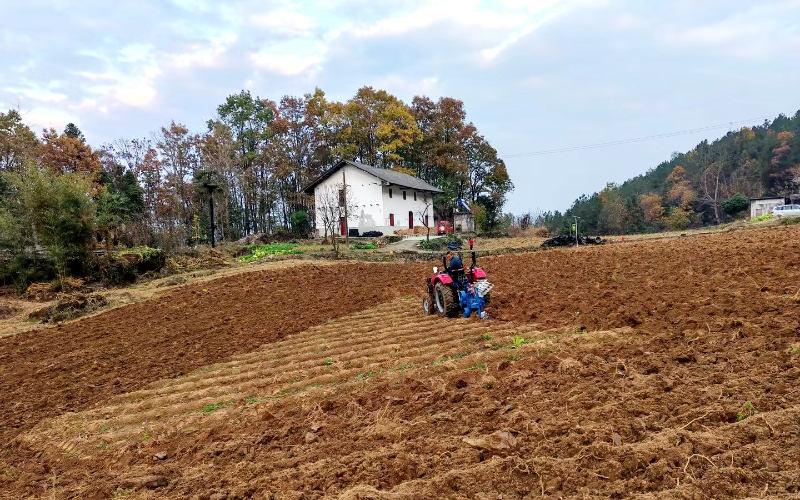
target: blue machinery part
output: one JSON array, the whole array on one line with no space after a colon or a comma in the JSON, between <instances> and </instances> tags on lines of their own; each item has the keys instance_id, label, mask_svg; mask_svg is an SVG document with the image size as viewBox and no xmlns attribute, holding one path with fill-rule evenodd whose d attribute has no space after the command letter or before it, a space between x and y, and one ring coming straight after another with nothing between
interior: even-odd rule
<instances>
[{"instance_id":1,"label":"blue machinery part","mask_svg":"<svg viewBox=\"0 0 800 500\"><path fill-rule=\"evenodd\" d=\"M471 213L471 211L469 207L466 204L463 199L459 198L456 200L459 207L463 210L468 213Z\"/></svg>"},{"instance_id":2,"label":"blue machinery part","mask_svg":"<svg viewBox=\"0 0 800 500\"><path fill-rule=\"evenodd\" d=\"M465 287L458 290L458 294L460 305L462 309L463 316L467 318L471 315L473 311L477 313L478 317L482 319L487 319L490 317L484 312L485 302L485 295L489 293L494 286L483 279L475 284L470 284Z\"/></svg>"}]
</instances>

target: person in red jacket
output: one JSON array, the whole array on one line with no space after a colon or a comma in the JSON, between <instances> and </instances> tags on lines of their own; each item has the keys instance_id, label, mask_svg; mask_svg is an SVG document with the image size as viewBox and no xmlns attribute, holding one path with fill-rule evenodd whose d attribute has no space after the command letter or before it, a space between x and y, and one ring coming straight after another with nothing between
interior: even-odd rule
<instances>
[{"instance_id":1,"label":"person in red jacket","mask_svg":"<svg viewBox=\"0 0 800 500\"><path fill-rule=\"evenodd\" d=\"M469 249L472 250L473 250L473 247L474 241L472 237L469 240Z\"/></svg>"}]
</instances>

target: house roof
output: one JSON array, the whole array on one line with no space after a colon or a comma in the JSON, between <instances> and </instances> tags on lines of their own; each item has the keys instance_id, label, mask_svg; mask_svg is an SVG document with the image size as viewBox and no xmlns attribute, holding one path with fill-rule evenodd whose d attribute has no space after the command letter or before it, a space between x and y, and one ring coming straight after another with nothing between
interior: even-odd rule
<instances>
[{"instance_id":1,"label":"house roof","mask_svg":"<svg viewBox=\"0 0 800 500\"><path fill-rule=\"evenodd\" d=\"M756 201L775 200L783 200L788 199L788 197L778 196L772 196L772 197L752 198L748 200L752 202Z\"/></svg>"},{"instance_id":2,"label":"house roof","mask_svg":"<svg viewBox=\"0 0 800 500\"><path fill-rule=\"evenodd\" d=\"M414 176L388 169L378 168L364 164L347 160L342 160L315 180L304 189L304 193L313 194L315 187L329 177L345 166L351 166L363 171L389 184L416 190L437 193L442 193L443 191Z\"/></svg>"}]
</instances>

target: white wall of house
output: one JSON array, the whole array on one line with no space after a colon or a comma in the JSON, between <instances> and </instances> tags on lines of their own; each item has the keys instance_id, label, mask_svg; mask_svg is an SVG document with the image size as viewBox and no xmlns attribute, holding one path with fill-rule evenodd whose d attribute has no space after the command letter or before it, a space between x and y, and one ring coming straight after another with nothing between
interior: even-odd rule
<instances>
[{"instance_id":1,"label":"white wall of house","mask_svg":"<svg viewBox=\"0 0 800 500\"><path fill-rule=\"evenodd\" d=\"M394 214L394 226L392 230L398 230L409 229L409 212L413 213L413 226L422 226L424 225L420 218L419 213L425 210L424 192L422 192L393 185L393 186L383 186L384 214L384 227L390 227L390 216ZM429 224L433 225L433 210L429 208ZM432 197L431 193L427 193L429 202L432 203ZM388 192L391 190L391 198ZM405 191L405 199L402 198Z\"/></svg>"},{"instance_id":2,"label":"white wall of house","mask_svg":"<svg viewBox=\"0 0 800 500\"><path fill-rule=\"evenodd\" d=\"M785 204L784 198L772 198L774 199L751 200L750 207L750 218L754 218L771 213L772 209L777 206Z\"/></svg>"},{"instance_id":3,"label":"white wall of house","mask_svg":"<svg viewBox=\"0 0 800 500\"><path fill-rule=\"evenodd\" d=\"M368 226L382 221L382 196L381 181L357 168L347 165L320 183L315 189L315 200L324 200L326 189L331 188L338 192L342 185L343 179L342 175L343 171L348 187L347 194L352 203L357 205L352 213L348 213L348 227L360 229L361 225ZM319 235L324 235L325 229L319 210L316 210L315 226ZM339 235L339 227L337 223L335 231Z\"/></svg>"},{"instance_id":4,"label":"white wall of house","mask_svg":"<svg viewBox=\"0 0 800 500\"><path fill-rule=\"evenodd\" d=\"M366 231L379 231L385 234L393 234L395 230L409 229L409 211L413 214L413 226L423 226L418 213L425 210L424 192L395 186L383 186L381 180L357 168L347 165L315 187L315 200L324 200L326 189L331 188L338 192L342 185L342 170L344 172L348 188L348 198L356 205L354 210L348 214L348 228L357 228L361 234ZM319 210L315 212L315 227L319 236L325 235L325 229ZM434 225L432 206L429 210L429 224ZM432 204L432 193L427 193L427 200ZM335 229L336 234L341 234L338 222ZM394 214L394 226L391 225L391 214ZM403 200L403 191L407 194Z\"/></svg>"}]
</instances>

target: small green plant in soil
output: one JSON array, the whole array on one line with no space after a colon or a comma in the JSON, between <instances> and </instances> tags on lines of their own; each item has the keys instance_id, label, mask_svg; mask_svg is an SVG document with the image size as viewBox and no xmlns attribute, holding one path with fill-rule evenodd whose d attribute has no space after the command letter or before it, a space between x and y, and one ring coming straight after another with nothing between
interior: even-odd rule
<instances>
[{"instance_id":1,"label":"small green plant in soil","mask_svg":"<svg viewBox=\"0 0 800 500\"><path fill-rule=\"evenodd\" d=\"M415 365L414 363L408 363L399 366L391 370L392 372L396 372L403 371L407 369L413 368Z\"/></svg>"},{"instance_id":2,"label":"small green plant in soil","mask_svg":"<svg viewBox=\"0 0 800 500\"><path fill-rule=\"evenodd\" d=\"M324 366L329 366L333 365L334 361L331 359L327 359L324 364L326 365Z\"/></svg>"},{"instance_id":3,"label":"small green plant in soil","mask_svg":"<svg viewBox=\"0 0 800 500\"><path fill-rule=\"evenodd\" d=\"M493 337L488 333L484 333L482 336L483 340L487 340L487 341L492 339Z\"/></svg>"},{"instance_id":4,"label":"small green plant in soil","mask_svg":"<svg viewBox=\"0 0 800 500\"><path fill-rule=\"evenodd\" d=\"M483 363L477 363L469 367L470 370L482 370L486 368L486 365Z\"/></svg>"},{"instance_id":5,"label":"small green plant in soil","mask_svg":"<svg viewBox=\"0 0 800 500\"><path fill-rule=\"evenodd\" d=\"M752 402L746 401L743 406L743 409L739 412L737 417L737 421L740 422L751 416L753 416L759 413L755 408Z\"/></svg>"},{"instance_id":6,"label":"small green plant in soil","mask_svg":"<svg viewBox=\"0 0 800 500\"><path fill-rule=\"evenodd\" d=\"M215 403L217 404L208 405L204 406L202 410L205 413L209 413L215 411L223 407L222 403Z\"/></svg>"},{"instance_id":7,"label":"small green plant in soil","mask_svg":"<svg viewBox=\"0 0 800 500\"><path fill-rule=\"evenodd\" d=\"M518 348L527 343L528 343L524 337L512 337L513 348Z\"/></svg>"}]
</instances>

